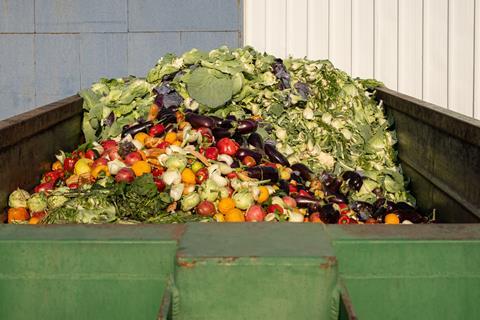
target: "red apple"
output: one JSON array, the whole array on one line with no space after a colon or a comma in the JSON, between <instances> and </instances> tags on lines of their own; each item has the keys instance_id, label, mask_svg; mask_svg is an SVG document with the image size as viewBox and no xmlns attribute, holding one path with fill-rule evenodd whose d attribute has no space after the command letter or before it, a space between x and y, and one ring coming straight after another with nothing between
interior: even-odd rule
<instances>
[{"instance_id":1,"label":"red apple","mask_svg":"<svg viewBox=\"0 0 480 320\"><path fill-rule=\"evenodd\" d=\"M128 166L132 166L135 162L143 160L142 159L142 157L140 153L136 151L135 151L126 155L124 161Z\"/></svg>"},{"instance_id":2,"label":"red apple","mask_svg":"<svg viewBox=\"0 0 480 320\"><path fill-rule=\"evenodd\" d=\"M201 215L202 216L213 216L215 213L215 207L213 203L207 200L204 200L197 205L196 210L197 214Z\"/></svg>"},{"instance_id":3,"label":"red apple","mask_svg":"<svg viewBox=\"0 0 480 320\"><path fill-rule=\"evenodd\" d=\"M99 158L92 163L92 168L94 168L100 165L106 165L108 164L108 160L105 158Z\"/></svg>"},{"instance_id":4,"label":"red apple","mask_svg":"<svg viewBox=\"0 0 480 320\"><path fill-rule=\"evenodd\" d=\"M287 206L291 208L295 208L296 207L296 203L295 199L289 196L284 196L282 199L283 201Z\"/></svg>"},{"instance_id":5,"label":"red apple","mask_svg":"<svg viewBox=\"0 0 480 320\"><path fill-rule=\"evenodd\" d=\"M101 143L101 144L105 151L109 150L110 148L115 147L118 145L116 141L112 140L106 140Z\"/></svg>"},{"instance_id":6,"label":"red apple","mask_svg":"<svg viewBox=\"0 0 480 320\"><path fill-rule=\"evenodd\" d=\"M245 216L245 220L248 222L256 222L263 221L266 215L264 211L260 205L252 205L247 211Z\"/></svg>"},{"instance_id":7,"label":"red apple","mask_svg":"<svg viewBox=\"0 0 480 320\"><path fill-rule=\"evenodd\" d=\"M131 168L125 167L121 169L120 169L116 175L115 177L115 181L118 182L124 182L131 183L135 178L135 174Z\"/></svg>"}]
</instances>

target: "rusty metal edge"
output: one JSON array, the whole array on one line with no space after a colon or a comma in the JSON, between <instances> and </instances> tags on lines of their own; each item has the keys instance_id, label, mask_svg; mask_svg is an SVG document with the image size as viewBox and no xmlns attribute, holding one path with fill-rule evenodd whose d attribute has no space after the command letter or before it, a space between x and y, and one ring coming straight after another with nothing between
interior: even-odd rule
<instances>
[{"instance_id":1,"label":"rusty metal edge","mask_svg":"<svg viewBox=\"0 0 480 320\"><path fill-rule=\"evenodd\" d=\"M0 121L0 145L0 150L7 148L16 144L22 140L26 139L57 124L82 113L82 105L83 99L78 95L74 95L64 99L51 103L21 114Z\"/></svg>"},{"instance_id":2,"label":"rusty metal edge","mask_svg":"<svg viewBox=\"0 0 480 320\"><path fill-rule=\"evenodd\" d=\"M475 146L480 146L480 120L475 119L433 104L412 97L384 87L379 87L375 89L376 91L376 98L383 101L386 106L404 113L429 125L450 135L454 136Z\"/></svg>"}]
</instances>

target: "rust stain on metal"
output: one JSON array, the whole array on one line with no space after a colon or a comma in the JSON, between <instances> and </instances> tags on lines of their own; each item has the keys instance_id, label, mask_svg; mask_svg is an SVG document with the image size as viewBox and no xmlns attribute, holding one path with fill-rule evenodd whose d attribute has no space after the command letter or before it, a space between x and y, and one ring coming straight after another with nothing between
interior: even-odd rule
<instances>
[{"instance_id":1,"label":"rust stain on metal","mask_svg":"<svg viewBox=\"0 0 480 320\"><path fill-rule=\"evenodd\" d=\"M219 262L219 264L225 264L223 263L227 264L234 263L238 258L239 260L239 257L235 257L232 256L228 257L222 257Z\"/></svg>"},{"instance_id":2,"label":"rust stain on metal","mask_svg":"<svg viewBox=\"0 0 480 320\"><path fill-rule=\"evenodd\" d=\"M320 268L323 269L330 269L337 264L337 260L335 256L328 256L324 257L326 260L326 262L321 264L320 263Z\"/></svg>"},{"instance_id":3,"label":"rust stain on metal","mask_svg":"<svg viewBox=\"0 0 480 320\"><path fill-rule=\"evenodd\" d=\"M196 267L195 266L196 262L195 260L189 261L184 260L180 259L177 259L177 263L179 267L190 268Z\"/></svg>"},{"instance_id":4,"label":"rust stain on metal","mask_svg":"<svg viewBox=\"0 0 480 320\"><path fill-rule=\"evenodd\" d=\"M176 224L174 228L172 233L172 237L177 241L178 241L181 239L187 228L187 225L183 224Z\"/></svg>"}]
</instances>

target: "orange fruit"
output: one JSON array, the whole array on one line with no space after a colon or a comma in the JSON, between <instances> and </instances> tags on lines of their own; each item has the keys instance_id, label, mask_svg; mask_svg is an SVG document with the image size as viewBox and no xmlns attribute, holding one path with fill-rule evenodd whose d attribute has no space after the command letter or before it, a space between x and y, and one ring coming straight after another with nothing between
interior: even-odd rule
<instances>
[{"instance_id":1,"label":"orange fruit","mask_svg":"<svg viewBox=\"0 0 480 320\"><path fill-rule=\"evenodd\" d=\"M56 170L63 169L63 166L61 162L57 160L58 161L55 161L52 165L52 170Z\"/></svg>"},{"instance_id":2,"label":"orange fruit","mask_svg":"<svg viewBox=\"0 0 480 320\"><path fill-rule=\"evenodd\" d=\"M18 208L12 208L8 209L8 223L10 223L14 221L24 221L28 220L30 216L26 208L20 207Z\"/></svg>"},{"instance_id":3,"label":"orange fruit","mask_svg":"<svg viewBox=\"0 0 480 320\"><path fill-rule=\"evenodd\" d=\"M240 209L236 208L233 208L235 209L231 209L226 215L225 213L225 221L228 222L245 222L245 218L244 214Z\"/></svg>"},{"instance_id":4,"label":"orange fruit","mask_svg":"<svg viewBox=\"0 0 480 320\"><path fill-rule=\"evenodd\" d=\"M149 163L145 161L141 160L134 163L131 168L134 172L136 176L140 176L144 174L152 172L151 171L151 167Z\"/></svg>"},{"instance_id":5,"label":"orange fruit","mask_svg":"<svg viewBox=\"0 0 480 320\"><path fill-rule=\"evenodd\" d=\"M177 139L177 134L174 132L168 132L165 137L165 141L171 144L173 144Z\"/></svg>"},{"instance_id":6,"label":"orange fruit","mask_svg":"<svg viewBox=\"0 0 480 320\"><path fill-rule=\"evenodd\" d=\"M194 185L196 183L196 179L195 174L192 169L188 168L186 168L182 171L181 176L182 182L190 185Z\"/></svg>"},{"instance_id":7,"label":"orange fruit","mask_svg":"<svg viewBox=\"0 0 480 320\"><path fill-rule=\"evenodd\" d=\"M269 192L268 188L264 186L260 186L259 189L260 193L259 193L257 201L258 203L262 203L269 199Z\"/></svg>"},{"instance_id":8,"label":"orange fruit","mask_svg":"<svg viewBox=\"0 0 480 320\"><path fill-rule=\"evenodd\" d=\"M235 203L233 199L231 198L224 198L220 200L218 204L218 209L221 213L225 214L235 208Z\"/></svg>"},{"instance_id":9,"label":"orange fruit","mask_svg":"<svg viewBox=\"0 0 480 320\"><path fill-rule=\"evenodd\" d=\"M149 137L149 135L143 132L139 132L141 133L137 133L134 137L134 139L142 143L143 144L145 144L145 139Z\"/></svg>"},{"instance_id":10,"label":"orange fruit","mask_svg":"<svg viewBox=\"0 0 480 320\"><path fill-rule=\"evenodd\" d=\"M384 219L386 225L387 224L399 224L400 222L399 218L396 214L392 213L390 213L386 215Z\"/></svg>"}]
</instances>

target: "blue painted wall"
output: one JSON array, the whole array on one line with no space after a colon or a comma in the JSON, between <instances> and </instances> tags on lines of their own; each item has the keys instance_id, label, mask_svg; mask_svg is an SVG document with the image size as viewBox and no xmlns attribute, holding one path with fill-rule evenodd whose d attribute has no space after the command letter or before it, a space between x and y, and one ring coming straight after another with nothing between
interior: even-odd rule
<instances>
[{"instance_id":1,"label":"blue painted wall","mask_svg":"<svg viewBox=\"0 0 480 320\"><path fill-rule=\"evenodd\" d=\"M242 0L38 0L0 0L0 120L73 94L102 77L119 77L127 75L145 76L147 72L161 56L168 52L181 53L194 47L208 50L224 44L234 48L242 45L243 13Z\"/></svg>"}]
</instances>

